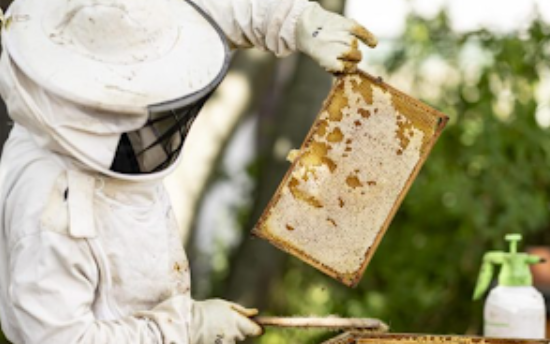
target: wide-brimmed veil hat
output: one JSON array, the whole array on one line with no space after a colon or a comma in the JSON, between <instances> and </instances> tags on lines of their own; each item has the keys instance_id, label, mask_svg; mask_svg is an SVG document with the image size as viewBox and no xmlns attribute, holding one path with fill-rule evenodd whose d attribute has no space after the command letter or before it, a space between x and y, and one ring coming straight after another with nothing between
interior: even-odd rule
<instances>
[{"instance_id":1,"label":"wide-brimmed veil hat","mask_svg":"<svg viewBox=\"0 0 550 344\"><path fill-rule=\"evenodd\" d=\"M228 45L219 27L194 3L184 0L16 0L8 9L2 35L3 49L8 53L14 68L49 95L63 102L106 114L115 113L113 122L108 125L112 133L119 136L118 148L110 162L100 161L96 157L84 162L107 173L137 174L158 172L166 169L178 156L190 125L206 99L222 80L227 71L229 60ZM84 124L63 122L64 127L89 132ZM129 119L128 124L114 125L123 121L124 116ZM103 121L110 116L101 116ZM56 131L56 123L51 126Z\"/></svg>"}]
</instances>

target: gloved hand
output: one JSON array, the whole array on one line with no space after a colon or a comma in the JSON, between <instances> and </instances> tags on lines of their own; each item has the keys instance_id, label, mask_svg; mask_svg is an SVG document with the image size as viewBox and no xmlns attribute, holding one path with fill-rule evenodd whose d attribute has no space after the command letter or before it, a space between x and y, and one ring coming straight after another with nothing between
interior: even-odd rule
<instances>
[{"instance_id":1,"label":"gloved hand","mask_svg":"<svg viewBox=\"0 0 550 344\"><path fill-rule=\"evenodd\" d=\"M377 39L373 34L354 20L346 18L340 15L324 10L320 5L315 3L305 10L300 17L296 28L297 46L298 50L310 56L329 72L334 73L346 73L353 72L357 69L357 65L362 59L362 55L359 49L358 39L373 49L377 44Z\"/></svg>"},{"instance_id":2,"label":"gloved hand","mask_svg":"<svg viewBox=\"0 0 550 344\"><path fill-rule=\"evenodd\" d=\"M222 300L216 300L194 301L192 307L192 320L190 332L191 344L232 344L243 340L247 337L263 335L263 328L250 319L259 312L255 309L248 309L236 304Z\"/></svg>"}]
</instances>

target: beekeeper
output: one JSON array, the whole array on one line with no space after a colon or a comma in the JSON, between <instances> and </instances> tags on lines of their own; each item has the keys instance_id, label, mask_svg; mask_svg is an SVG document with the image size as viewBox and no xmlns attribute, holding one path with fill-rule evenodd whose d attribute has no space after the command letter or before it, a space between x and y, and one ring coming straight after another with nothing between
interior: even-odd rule
<instances>
[{"instance_id":1,"label":"beekeeper","mask_svg":"<svg viewBox=\"0 0 550 344\"><path fill-rule=\"evenodd\" d=\"M374 47L376 39L354 21L326 11L315 3L300 0L16 0L2 19L2 52L0 70L0 92L15 124L4 150L0 167L0 313L3 332L13 344L227 344L262 334L262 329L252 319L257 312L223 300L194 301L190 295L189 267L168 198L161 180L177 166L188 130L205 102L227 72L230 47L259 47L282 57L298 50L309 55L330 72L352 71L361 57L358 40Z\"/></svg>"}]
</instances>

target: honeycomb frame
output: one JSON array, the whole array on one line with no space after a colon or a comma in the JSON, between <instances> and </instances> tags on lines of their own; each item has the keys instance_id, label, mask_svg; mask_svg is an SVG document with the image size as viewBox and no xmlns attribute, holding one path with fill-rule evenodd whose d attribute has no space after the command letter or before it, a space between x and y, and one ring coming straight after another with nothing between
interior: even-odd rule
<instances>
[{"instance_id":1,"label":"honeycomb frame","mask_svg":"<svg viewBox=\"0 0 550 344\"><path fill-rule=\"evenodd\" d=\"M504 339L488 338L468 336L455 336L433 335L411 334L370 334L352 333L348 332L322 343L323 344L549 344L548 340L511 339Z\"/></svg>"},{"instance_id":2,"label":"honeycomb frame","mask_svg":"<svg viewBox=\"0 0 550 344\"><path fill-rule=\"evenodd\" d=\"M425 104L397 90L379 79L361 71L355 74L339 76L299 151L289 154L292 164L252 232L256 236L267 240L277 247L295 256L351 288L358 284L394 216L447 122L448 117ZM360 231L356 222L366 216L360 209L368 209L375 219L374 230ZM331 199L330 204L322 201L329 199L322 186L345 190L337 200ZM351 236L360 236L361 240L345 238L346 232L342 235L331 233L325 227L331 225L335 228L347 230ZM325 231L324 244L317 236L305 233L307 229ZM324 256L323 251L345 251L347 246L353 253L346 257L344 252ZM357 158L369 156L371 165L366 167ZM326 217L326 221L316 225L317 213ZM356 216L348 217L350 206ZM370 202L360 202L370 197ZM387 177L395 171L395 177ZM370 179L366 175L377 175ZM381 196L370 196L377 192Z\"/></svg>"}]
</instances>

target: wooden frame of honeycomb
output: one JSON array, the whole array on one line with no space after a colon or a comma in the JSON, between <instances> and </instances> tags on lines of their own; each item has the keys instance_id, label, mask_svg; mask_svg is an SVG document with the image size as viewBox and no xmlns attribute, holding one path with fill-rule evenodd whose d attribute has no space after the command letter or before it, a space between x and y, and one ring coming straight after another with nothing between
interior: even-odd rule
<instances>
[{"instance_id":1,"label":"wooden frame of honeycomb","mask_svg":"<svg viewBox=\"0 0 550 344\"><path fill-rule=\"evenodd\" d=\"M256 236L266 239L281 249L294 255L348 286L355 286L359 281L399 206L448 120L446 116L419 101L408 96L366 73L361 72L338 77L328 98L299 151L294 151L289 155L292 165L253 231Z\"/></svg>"},{"instance_id":2,"label":"wooden frame of honeycomb","mask_svg":"<svg viewBox=\"0 0 550 344\"><path fill-rule=\"evenodd\" d=\"M335 338L325 342L322 344L549 344L548 340L531 340L509 339L495 339L478 337L458 336L418 335L420 334L377 334L345 333Z\"/></svg>"}]
</instances>

